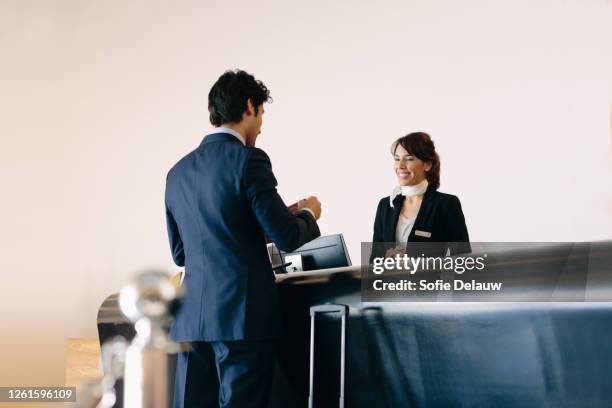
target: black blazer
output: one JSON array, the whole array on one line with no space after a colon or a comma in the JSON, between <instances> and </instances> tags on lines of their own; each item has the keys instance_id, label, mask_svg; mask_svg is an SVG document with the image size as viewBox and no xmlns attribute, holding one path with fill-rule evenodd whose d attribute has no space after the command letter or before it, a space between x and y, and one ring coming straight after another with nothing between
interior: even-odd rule
<instances>
[{"instance_id":1,"label":"black blazer","mask_svg":"<svg viewBox=\"0 0 612 408\"><path fill-rule=\"evenodd\" d=\"M315 219L306 211L293 216L277 193L277 185L268 156L263 150L243 145L235 136L225 133L206 135L201 145L178 162L168 173L165 192L167 226L173 258L176 264L185 267L186 294L172 328L171 337L178 341L218 341L274 339L281 336L280 315L274 275L269 260L265 238L266 234L281 250L290 251L319 236L320 232Z\"/></svg>"},{"instance_id":2,"label":"black blazer","mask_svg":"<svg viewBox=\"0 0 612 408\"><path fill-rule=\"evenodd\" d=\"M451 254L467 253L471 252L468 233L460 202L456 196L439 192L429 187L424 195L423 200L408 240L406 249L408 253L413 253L415 248L420 252L412 255L420 255L421 250L426 247L428 256L444 256L449 249ZM392 208L388 197L381 199L378 205L374 227L373 243L388 243L388 245L380 244L375 244L370 261L376 256L383 256L386 249L393 247L395 242L396 229L400 212L405 199L404 195L398 195L393 202ZM410 243L419 243L434 242L441 244L420 246Z\"/></svg>"}]
</instances>

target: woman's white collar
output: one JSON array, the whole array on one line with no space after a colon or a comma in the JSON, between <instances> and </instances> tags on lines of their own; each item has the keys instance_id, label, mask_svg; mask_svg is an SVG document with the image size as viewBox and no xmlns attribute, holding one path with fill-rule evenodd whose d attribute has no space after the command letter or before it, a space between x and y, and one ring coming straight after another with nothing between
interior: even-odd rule
<instances>
[{"instance_id":1,"label":"woman's white collar","mask_svg":"<svg viewBox=\"0 0 612 408\"><path fill-rule=\"evenodd\" d=\"M415 185L401 186L396 186L393 190L390 196L390 206L394 208L393 201L398 195L402 195L408 197L422 195L426 192L428 186L428 182L426 179L419 183Z\"/></svg>"}]
</instances>

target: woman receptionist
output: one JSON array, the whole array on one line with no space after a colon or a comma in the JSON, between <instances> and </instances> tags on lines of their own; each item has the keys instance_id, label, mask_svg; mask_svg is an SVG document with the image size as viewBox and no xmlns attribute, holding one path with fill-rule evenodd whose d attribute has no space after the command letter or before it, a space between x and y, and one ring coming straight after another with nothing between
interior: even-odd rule
<instances>
[{"instance_id":1,"label":"woman receptionist","mask_svg":"<svg viewBox=\"0 0 612 408\"><path fill-rule=\"evenodd\" d=\"M431 137L426 133L416 131L398 139L391 145L391 153L394 159L394 169L398 183L391 195L380 200L376 214L373 237L374 247L372 257L384 247L387 256L393 256L404 251L416 257L423 252L428 256L442 256L470 252L469 237L464 217L458 197L437 191L440 185L440 160ZM440 243L438 244L420 244L420 243Z\"/></svg>"}]
</instances>

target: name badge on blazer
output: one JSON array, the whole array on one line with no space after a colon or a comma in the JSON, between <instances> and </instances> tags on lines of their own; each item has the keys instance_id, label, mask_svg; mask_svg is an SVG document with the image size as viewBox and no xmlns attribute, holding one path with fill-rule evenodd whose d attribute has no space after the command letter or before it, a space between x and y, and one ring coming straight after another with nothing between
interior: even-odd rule
<instances>
[{"instance_id":1,"label":"name badge on blazer","mask_svg":"<svg viewBox=\"0 0 612 408\"><path fill-rule=\"evenodd\" d=\"M415 230L415 236L419 236L427 238L430 238L431 236L431 232L428 232L419 230Z\"/></svg>"}]
</instances>

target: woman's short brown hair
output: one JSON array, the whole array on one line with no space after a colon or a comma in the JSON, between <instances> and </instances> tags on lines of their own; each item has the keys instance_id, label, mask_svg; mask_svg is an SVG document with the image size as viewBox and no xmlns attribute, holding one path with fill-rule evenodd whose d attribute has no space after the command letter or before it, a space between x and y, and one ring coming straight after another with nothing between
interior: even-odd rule
<instances>
[{"instance_id":1,"label":"woman's short brown hair","mask_svg":"<svg viewBox=\"0 0 612 408\"><path fill-rule=\"evenodd\" d=\"M411 155L416 157L424 162L431 162L432 165L430 170L425 174L431 189L437 190L440 185L440 159L435 149L434 143L429 135L423 132L414 132L400 138L395 141L391 146L391 153L394 157L397 146L400 145Z\"/></svg>"}]
</instances>

